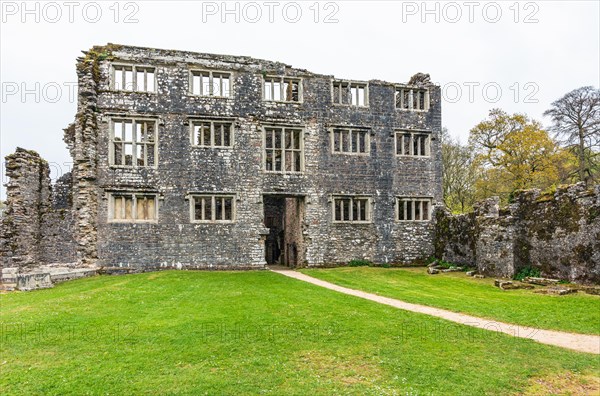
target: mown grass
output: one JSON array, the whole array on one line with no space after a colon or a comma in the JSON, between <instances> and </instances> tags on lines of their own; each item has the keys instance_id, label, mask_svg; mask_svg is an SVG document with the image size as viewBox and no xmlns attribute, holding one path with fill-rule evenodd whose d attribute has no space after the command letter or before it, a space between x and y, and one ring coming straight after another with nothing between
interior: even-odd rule
<instances>
[{"instance_id":1,"label":"mown grass","mask_svg":"<svg viewBox=\"0 0 600 396\"><path fill-rule=\"evenodd\" d=\"M427 275L425 268L380 268L362 267L352 268L347 267L330 269L309 269L300 271L308 275L340 285L410 302L437 307L490 319L527 326L587 334L600 334L600 297L581 293L561 296L539 294L529 290L501 290L493 286L494 280L489 278L479 279L468 277L461 272Z\"/></svg>"},{"instance_id":2,"label":"mown grass","mask_svg":"<svg viewBox=\"0 0 600 396\"><path fill-rule=\"evenodd\" d=\"M105 276L69 282L48 290L1 295L0 393L8 395L156 394L185 395L308 395L354 394L359 395L501 395L519 392L529 387L531 379L554 373L583 373L594 378L598 376L598 356L569 351L408 312L338 293L268 272L167 272L113 277Z\"/></svg>"}]
</instances>

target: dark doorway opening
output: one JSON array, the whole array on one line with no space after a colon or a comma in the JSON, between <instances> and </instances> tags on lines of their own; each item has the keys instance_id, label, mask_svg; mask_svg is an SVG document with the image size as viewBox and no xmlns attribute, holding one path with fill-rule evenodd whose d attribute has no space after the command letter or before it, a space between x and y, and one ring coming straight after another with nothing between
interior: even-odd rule
<instances>
[{"instance_id":1,"label":"dark doorway opening","mask_svg":"<svg viewBox=\"0 0 600 396\"><path fill-rule=\"evenodd\" d=\"M294 268L301 266L304 261L304 248L302 234L302 227L304 215L304 197L297 196L275 195L265 195L263 200L264 206L264 225L270 230L265 240L265 258L268 265L281 265Z\"/></svg>"}]
</instances>

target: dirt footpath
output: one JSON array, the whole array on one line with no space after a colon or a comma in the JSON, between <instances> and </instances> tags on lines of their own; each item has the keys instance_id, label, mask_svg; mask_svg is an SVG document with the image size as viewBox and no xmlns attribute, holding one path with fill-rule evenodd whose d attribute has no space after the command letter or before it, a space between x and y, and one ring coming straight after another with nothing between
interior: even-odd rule
<instances>
[{"instance_id":1,"label":"dirt footpath","mask_svg":"<svg viewBox=\"0 0 600 396\"><path fill-rule=\"evenodd\" d=\"M362 298L401 309L428 315L444 319L465 325L492 331L505 333L516 337L527 338L546 344L589 353L600 354L600 336L579 334L533 328L500 322L422 305L409 303L398 300L340 286L288 269L273 268L272 271L283 275L342 293Z\"/></svg>"}]
</instances>

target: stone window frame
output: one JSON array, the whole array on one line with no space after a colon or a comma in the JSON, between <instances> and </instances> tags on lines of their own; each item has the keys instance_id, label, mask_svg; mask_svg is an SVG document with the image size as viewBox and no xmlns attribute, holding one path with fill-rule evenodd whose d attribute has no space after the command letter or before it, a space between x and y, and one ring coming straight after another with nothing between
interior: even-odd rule
<instances>
[{"instance_id":1,"label":"stone window frame","mask_svg":"<svg viewBox=\"0 0 600 396\"><path fill-rule=\"evenodd\" d=\"M366 156L370 156L371 152L371 130L369 127L353 126L337 125L329 128L330 136L330 150L331 154L336 155L345 155ZM348 130L350 137L350 142L353 142L352 136L353 132L359 132L365 134L365 152L341 151L335 151L335 136L336 132L341 130ZM341 147L343 148L343 144Z\"/></svg>"},{"instance_id":2,"label":"stone window frame","mask_svg":"<svg viewBox=\"0 0 600 396\"><path fill-rule=\"evenodd\" d=\"M395 129L394 134L394 152L396 157L411 158L431 158L431 153L432 131L423 129L424 130L410 129ZM420 138L425 137L425 143L424 148L425 154L414 154L414 139L415 135L419 135ZM404 144L405 135L407 135L410 134L409 153L404 152L405 145ZM401 135L401 141L399 146L399 135ZM399 149L403 150L399 153Z\"/></svg>"},{"instance_id":3,"label":"stone window frame","mask_svg":"<svg viewBox=\"0 0 600 396\"><path fill-rule=\"evenodd\" d=\"M345 106L363 108L369 108L369 94L370 86L369 82L352 80L332 79L331 82L331 90L332 104L335 106ZM364 88L364 104L362 105L353 103L352 89L355 88L360 88L360 87ZM341 88L344 88L344 85L347 85L347 96L349 100L349 103L343 103L343 99L342 92ZM338 83L341 85L338 96L338 101L336 101L335 97L335 87Z\"/></svg>"},{"instance_id":4,"label":"stone window frame","mask_svg":"<svg viewBox=\"0 0 600 396\"><path fill-rule=\"evenodd\" d=\"M263 159L262 168L265 173L294 175L303 174L305 170L305 147L304 136L305 130L304 126L284 124L269 124L262 126L262 137L263 142L262 153ZM299 152L300 154L300 169L292 171L286 170L286 164L285 160L286 156L286 151ZM275 147L267 148L267 129L281 129L281 149ZM281 160L281 170L267 170L267 158L268 150L271 150L273 157L278 149L282 151ZM285 132L288 130L299 130L299 148L285 149ZM274 141L272 146L275 146Z\"/></svg>"},{"instance_id":5,"label":"stone window frame","mask_svg":"<svg viewBox=\"0 0 600 396\"><path fill-rule=\"evenodd\" d=\"M263 75L262 80L262 100L266 102L285 103L294 103L296 104L303 103L303 78L301 77L290 76L272 75ZM275 95L275 82L278 82L280 85L280 98L283 98L285 95L285 84L290 82L294 81L298 83L298 100L280 100L274 99ZM271 90L271 99L267 99L266 88L269 79L273 84Z\"/></svg>"},{"instance_id":6,"label":"stone window frame","mask_svg":"<svg viewBox=\"0 0 600 396\"><path fill-rule=\"evenodd\" d=\"M237 220L237 205L238 197L237 193L225 192L211 192L206 191L202 192L191 192L185 197L189 202L189 213L190 223L197 224L234 224ZM195 217L195 206L197 198L211 198L211 220L197 220ZM216 199L231 199L231 219L216 219Z\"/></svg>"},{"instance_id":7,"label":"stone window frame","mask_svg":"<svg viewBox=\"0 0 600 396\"><path fill-rule=\"evenodd\" d=\"M108 155L109 165L112 168L135 169L157 169L159 160L158 155L158 147L159 143L158 134L158 119L149 117L125 116L119 116L118 115L109 117L109 151ZM115 123L120 121L131 121L132 123L141 122L150 122L154 123L154 165L147 166L145 165L138 165L133 160L131 165L115 164L115 150L114 146L117 141L115 141ZM132 151L135 152L135 148L138 143L135 137L136 132L136 128L132 126ZM147 147L144 150L144 156L147 157ZM146 147L148 143L142 143ZM125 151L123 149L123 155L125 155ZM121 143L125 144L124 139Z\"/></svg>"},{"instance_id":8,"label":"stone window frame","mask_svg":"<svg viewBox=\"0 0 600 396\"><path fill-rule=\"evenodd\" d=\"M395 222L400 223L404 223L423 222L421 223L431 222L433 217L434 204L432 196L411 196L404 195L396 197L395 212ZM423 203L427 203L428 211L427 209L428 218L424 219L422 218L423 212ZM409 209L409 205L406 205L406 203L411 202L410 209L411 212L410 219L407 219L407 212ZM404 219L400 219L400 210L402 210ZM420 219L415 219L418 212L419 214ZM417 212L417 205L414 204L418 204L419 211Z\"/></svg>"},{"instance_id":9,"label":"stone window frame","mask_svg":"<svg viewBox=\"0 0 600 396\"><path fill-rule=\"evenodd\" d=\"M330 194L331 209L332 213L331 218L333 224L373 224L373 200L370 195L358 194ZM348 213L349 215L349 220L336 220L336 200L350 200L349 209ZM365 212L365 220L357 220L353 219L354 211L352 210L355 200L366 201ZM341 211L343 212L343 206ZM343 218L343 214L341 212Z\"/></svg>"},{"instance_id":10,"label":"stone window frame","mask_svg":"<svg viewBox=\"0 0 600 396\"><path fill-rule=\"evenodd\" d=\"M416 112L427 112L431 107L430 90L427 88L417 86L403 85L396 85L394 91L394 105L396 110ZM423 93L422 108L414 108L415 101L414 100L414 92ZM406 101L407 97L403 92L408 91L408 101ZM418 103L422 103L420 99Z\"/></svg>"},{"instance_id":11,"label":"stone window frame","mask_svg":"<svg viewBox=\"0 0 600 396\"><path fill-rule=\"evenodd\" d=\"M189 122L190 130L190 143L193 148L198 148L215 149L224 150L233 149L235 141L235 123L233 119L229 118L190 118ZM211 133L211 140L210 144L197 144L195 139L196 135L195 127L199 123L210 123ZM230 125L229 140L230 145L215 145L215 124ZM223 132L221 132L223 141L224 139Z\"/></svg>"},{"instance_id":12,"label":"stone window frame","mask_svg":"<svg viewBox=\"0 0 600 396\"><path fill-rule=\"evenodd\" d=\"M157 192L130 190L126 190L122 191L112 191L108 192L108 223L125 223L148 224L156 224L159 220L159 204L160 198ZM144 197L145 200L149 197L153 197L154 203L154 219L142 219L142 220L135 218L128 219L124 218L115 218L115 199L126 197L131 195L132 199L132 214L137 217L137 204L139 197ZM125 205L123 205L121 210L125 211ZM122 214L124 217L125 213Z\"/></svg>"},{"instance_id":13,"label":"stone window frame","mask_svg":"<svg viewBox=\"0 0 600 396\"><path fill-rule=\"evenodd\" d=\"M234 91L234 86L233 81L234 77L234 73L231 71L215 69L191 68L189 70L188 93L193 96L198 97L205 97L227 99L233 97ZM227 75L229 82L229 95L214 95L214 78L217 74L221 80L223 76ZM203 75L200 79L200 93L195 93L194 90L195 85L194 82L194 77L198 74ZM206 74L208 74L209 82L209 93L204 93L202 78ZM220 81L218 90L223 91L223 85Z\"/></svg>"},{"instance_id":14,"label":"stone window frame","mask_svg":"<svg viewBox=\"0 0 600 396\"><path fill-rule=\"evenodd\" d=\"M116 62L110 64L110 89L114 91L123 92L143 93L156 94L158 89L157 74L157 68L154 66L146 64L137 64ZM116 79L117 69L131 69L132 75L132 79L130 83L134 89L118 88ZM144 74L144 90L137 90L138 69L143 70ZM153 90L148 90L148 79L147 74L150 69L152 70L153 78L152 77ZM127 85L126 74L123 72L121 83L124 87Z\"/></svg>"}]
</instances>

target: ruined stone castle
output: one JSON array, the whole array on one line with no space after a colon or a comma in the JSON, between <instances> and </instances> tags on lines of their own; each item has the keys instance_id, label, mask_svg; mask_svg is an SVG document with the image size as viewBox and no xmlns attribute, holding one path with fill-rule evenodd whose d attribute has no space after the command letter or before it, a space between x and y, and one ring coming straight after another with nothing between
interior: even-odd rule
<instances>
[{"instance_id":1,"label":"ruined stone castle","mask_svg":"<svg viewBox=\"0 0 600 396\"><path fill-rule=\"evenodd\" d=\"M294 68L286 64L240 56L228 56L115 45L111 44L86 51L77 63L78 107L74 122L64 130L64 138L73 160L73 170L51 185L48 164L34 152L22 149L7 157L7 205L2 221L0 244L3 267L33 268L41 264L74 263L79 266L147 268L261 268L270 263L297 267L337 264L359 259L388 264L407 263L426 258L433 253L432 211L442 198L441 163L441 89L430 82L428 75L417 74L406 84L376 80L362 81L347 80Z\"/></svg>"}]
</instances>

